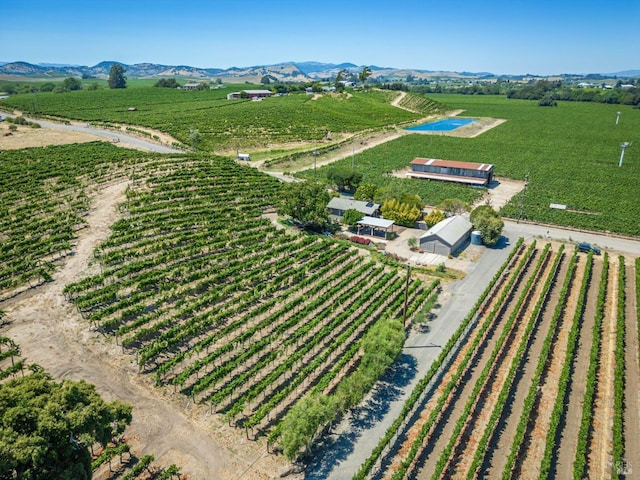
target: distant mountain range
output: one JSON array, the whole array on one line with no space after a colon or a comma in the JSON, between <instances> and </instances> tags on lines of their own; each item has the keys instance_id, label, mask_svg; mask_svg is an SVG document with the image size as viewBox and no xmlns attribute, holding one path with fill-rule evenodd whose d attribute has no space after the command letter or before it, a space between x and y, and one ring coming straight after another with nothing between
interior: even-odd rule
<instances>
[{"instance_id":1,"label":"distant mountain range","mask_svg":"<svg viewBox=\"0 0 640 480\"><path fill-rule=\"evenodd\" d=\"M18 61L19 62L0 63L0 75L7 77L31 77L56 79L69 77L100 78L107 78L113 64L118 63L125 67L127 77L136 78L183 77L197 79L221 79L222 81L237 80L259 83L263 77L269 76L271 81L290 82L303 82L334 78L342 70L356 74L364 68L351 63L332 64L311 61L305 62L287 62L271 65L244 67L233 67L228 69L212 68L200 68L183 65L175 66L147 63L142 63L129 65L113 61L103 61L91 67L87 66L59 64L34 64ZM489 78L498 76L487 72L454 72L411 69L401 69L390 67L367 66L372 70L370 78L386 82L404 80L410 77L416 79L427 79L436 77ZM589 74L610 78L624 78L640 76L640 70L628 70L621 72L606 74ZM536 77L537 75L525 74L527 75L499 75L503 77ZM586 75L570 75L574 76L588 76Z\"/></svg>"}]
</instances>

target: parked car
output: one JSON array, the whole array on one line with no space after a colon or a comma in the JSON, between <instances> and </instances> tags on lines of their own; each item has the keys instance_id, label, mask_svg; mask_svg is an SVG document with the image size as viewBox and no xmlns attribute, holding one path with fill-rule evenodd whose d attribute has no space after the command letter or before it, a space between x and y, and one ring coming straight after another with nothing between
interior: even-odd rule
<instances>
[{"instance_id":1,"label":"parked car","mask_svg":"<svg viewBox=\"0 0 640 480\"><path fill-rule=\"evenodd\" d=\"M594 254L600 255L601 254L601 250L597 247L588 243L578 243L576 246L577 249L582 252L589 252L593 250Z\"/></svg>"}]
</instances>

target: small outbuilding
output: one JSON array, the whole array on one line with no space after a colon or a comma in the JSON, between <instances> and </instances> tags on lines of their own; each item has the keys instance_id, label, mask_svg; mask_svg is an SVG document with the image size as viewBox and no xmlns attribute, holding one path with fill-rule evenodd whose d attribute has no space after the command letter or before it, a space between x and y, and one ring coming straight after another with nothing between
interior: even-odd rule
<instances>
[{"instance_id":1,"label":"small outbuilding","mask_svg":"<svg viewBox=\"0 0 640 480\"><path fill-rule=\"evenodd\" d=\"M445 219L432 227L425 233L419 237L419 247L426 252L446 256L454 254L457 251L466 243L470 236L472 229L472 224L468 219L460 215L456 215Z\"/></svg>"},{"instance_id":2,"label":"small outbuilding","mask_svg":"<svg viewBox=\"0 0 640 480\"><path fill-rule=\"evenodd\" d=\"M388 237L388 234L393 232L394 221L381 218L371 217L366 216L357 222L357 228L358 236L361 232L361 229L367 229L372 236L379 235L383 234L385 239Z\"/></svg>"}]
</instances>

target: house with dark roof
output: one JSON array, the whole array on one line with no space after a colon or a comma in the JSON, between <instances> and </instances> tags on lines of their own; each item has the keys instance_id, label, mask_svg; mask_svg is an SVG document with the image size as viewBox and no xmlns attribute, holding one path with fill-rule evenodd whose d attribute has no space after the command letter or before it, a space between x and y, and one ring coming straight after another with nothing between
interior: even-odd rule
<instances>
[{"instance_id":1,"label":"house with dark roof","mask_svg":"<svg viewBox=\"0 0 640 480\"><path fill-rule=\"evenodd\" d=\"M337 217L342 217L347 210L352 209L356 210L365 216L372 217L380 217L380 204L370 202L360 201L345 197L335 197L330 200L327 206L329 213Z\"/></svg>"}]
</instances>

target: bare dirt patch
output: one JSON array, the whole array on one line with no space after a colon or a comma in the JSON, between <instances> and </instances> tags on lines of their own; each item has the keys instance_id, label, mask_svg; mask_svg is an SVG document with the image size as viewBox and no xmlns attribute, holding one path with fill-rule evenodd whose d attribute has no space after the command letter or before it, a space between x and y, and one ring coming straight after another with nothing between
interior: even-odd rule
<instances>
[{"instance_id":1,"label":"bare dirt patch","mask_svg":"<svg viewBox=\"0 0 640 480\"><path fill-rule=\"evenodd\" d=\"M524 189L524 181L515 180L501 177L496 177L494 182L482 197L471 207L474 208L480 205L487 204L498 210L506 205L510 200Z\"/></svg>"},{"instance_id":2,"label":"bare dirt patch","mask_svg":"<svg viewBox=\"0 0 640 480\"><path fill-rule=\"evenodd\" d=\"M60 145L78 143L85 143L103 139L98 136L83 132L57 130L46 128L32 128L28 126L19 126L17 130L10 132L8 122L2 122L0 125L0 150L11 150L35 147L42 147L50 145ZM11 134L5 136L8 132Z\"/></svg>"}]
</instances>

